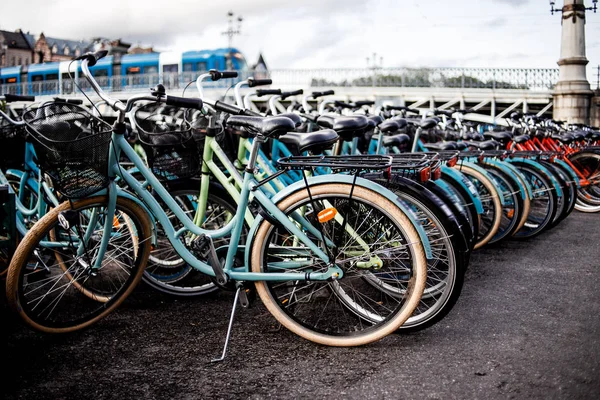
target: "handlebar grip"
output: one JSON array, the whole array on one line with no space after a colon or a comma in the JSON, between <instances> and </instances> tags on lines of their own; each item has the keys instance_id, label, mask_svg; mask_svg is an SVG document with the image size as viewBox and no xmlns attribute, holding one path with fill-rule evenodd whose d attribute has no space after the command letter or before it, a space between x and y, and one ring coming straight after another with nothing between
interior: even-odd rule
<instances>
[{"instance_id":1,"label":"handlebar grip","mask_svg":"<svg viewBox=\"0 0 600 400\"><path fill-rule=\"evenodd\" d=\"M172 96L168 95L170 96L166 96L166 104L168 105L186 108L190 108L194 109L201 110L203 106L202 100L197 98L188 98Z\"/></svg>"},{"instance_id":2,"label":"handlebar grip","mask_svg":"<svg viewBox=\"0 0 600 400\"><path fill-rule=\"evenodd\" d=\"M250 87L263 86L272 84L272 79L257 79L249 78L248 81L248 86Z\"/></svg>"},{"instance_id":3,"label":"handlebar grip","mask_svg":"<svg viewBox=\"0 0 600 400\"><path fill-rule=\"evenodd\" d=\"M406 107L400 106L387 105L386 104L385 109L389 111L390 110L402 111L406 109Z\"/></svg>"},{"instance_id":4,"label":"handlebar grip","mask_svg":"<svg viewBox=\"0 0 600 400\"><path fill-rule=\"evenodd\" d=\"M318 92L312 92L311 96L314 98L316 98L329 95L333 95L335 94L334 90L326 90L328 91Z\"/></svg>"},{"instance_id":5,"label":"handlebar grip","mask_svg":"<svg viewBox=\"0 0 600 400\"><path fill-rule=\"evenodd\" d=\"M35 97L33 96L25 96L9 94L5 94L4 96L7 103L19 101L35 102Z\"/></svg>"},{"instance_id":6,"label":"handlebar grip","mask_svg":"<svg viewBox=\"0 0 600 400\"><path fill-rule=\"evenodd\" d=\"M337 101L337 99L334 103L336 106L344 108L352 108L354 107L350 104L341 101Z\"/></svg>"},{"instance_id":7,"label":"handlebar grip","mask_svg":"<svg viewBox=\"0 0 600 400\"><path fill-rule=\"evenodd\" d=\"M220 101L217 100L214 104L214 108L219 111L234 115L238 115L242 114L244 110L240 108L230 104Z\"/></svg>"},{"instance_id":8,"label":"handlebar grip","mask_svg":"<svg viewBox=\"0 0 600 400\"><path fill-rule=\"evenodd\" d=\"M222 79L230 78L234 78L238 77L238 72L234 71L220 71L213 69L209 71L212 81L216 81Z\"/></svg>"},{"instance_id":9,"label":"handlebar grip","mask_svg":"<svg viewBox=\"0 0 600 400\"><path fill-rule=\"evenodd\" d=\"M355 101L354 104L359 107L366 105L368 106L376 104L375 103L375 101Z\"/></svg>"},{"instance_id":10,"label":"handlebar grip","mask_svg":"<svg viewBox=\"0 0 600 400\"><path fill-rule=\"evenodd\" d=\"M256 95L259 97L266 95L279 95L282 93L281 89L260 89L256 90Z\"/></svg>"},{"instance_id":11,"label":"handlebar grip","mask_svg":"<svg viewBox=\"0 0 600 400\"><path fill-rule=\"evenodd\" d=\"M55 97L54 100L56 102L61 102L70 104L74 104L79 105L83 104L83 100L81 99L66 99L58 97Z\"/></svg>"},{"instance_id":12,"label":"handlebar grip","mask_svg":"<svg viewBox=\"0 0 600 400\"><path fill-rule=\"evenodd\" d=\"M76 58L76 60L88 60L88 67L90 67L94 66L97 62L108 54L108 50L102 50L94 53L90 52L86 53L81 56Z\"/></svg>"},{"instance_id":13,"label":"handlebar grip","mask_svg":"<svg viewBox=\"0 0 600 400\"><path fill-rule=\"evenodd\" d=\"M304 93L303 89L301 89L297 90L288 92L282 92L281 95L281 99L284 100L288 97L298 95L300 95Z\"/></svg>"}]
</instances>

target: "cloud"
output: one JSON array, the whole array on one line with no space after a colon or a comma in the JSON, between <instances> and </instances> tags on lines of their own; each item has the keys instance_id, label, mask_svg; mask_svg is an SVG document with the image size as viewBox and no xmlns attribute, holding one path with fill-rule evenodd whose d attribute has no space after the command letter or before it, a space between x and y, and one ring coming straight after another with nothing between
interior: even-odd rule
<instances>
[{"instance_id":1,"label":"cloud","mask_svg":"<svg viewBox=\"0 0 600 400\"><path fill-rule=\"evenodd\" d=\"M405 66L451 66L555 67L560 51L560 20L553 17L535 0L492 0L475 2L471 0L401 0L304 0L295 2L280 0L221 0L214 2L191 0L102 0L92 13L86 12L80 0L0 0L0 29L13 30L20 28L33 34L44 32L47 36L76 40L97 37L120 38L126 42L151 45L158 51L180 51L226 47L229 40L221 33L227 29L227 10L243 17L240 35L233 36L233 46L241 50L250 65L257 61L258 54L262 52L270 68L362 68L367 65L366 58L376 52L386 67ZM600 25L590 22L585 26L588 42L588 60L596 65L600 59L600 47L592 46L592 39L600 36ZM516 49L530 49L537 57L527 57L528 51L519 59L507 55L515 53Z\"/></svg>"},{"instance_id":2,"label":"cloud","mask_svg":"<svg viewBox=\"0 0 600 400\"><path fill-rule=\"evenodd\" d=\"M494 0L492 1L502 3L514 6L518 6L518 7L526 5L531 0Z\"/></svg>"}]
</instances>

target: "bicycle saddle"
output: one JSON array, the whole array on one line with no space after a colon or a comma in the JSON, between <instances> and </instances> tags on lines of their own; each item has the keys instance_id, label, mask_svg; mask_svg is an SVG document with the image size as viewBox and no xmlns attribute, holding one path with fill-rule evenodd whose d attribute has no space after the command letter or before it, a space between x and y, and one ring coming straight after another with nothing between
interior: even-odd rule
<instances>
[{"instance_id":1,"label":"bicycle saddle","mask_svg":"<svg viewBox=\"0 0 600 400\"><path fill-rule=\"evenodd\" d=\"M317 124L326 128L335 130L343 140L348 141L363 134L366 129L368 129L368 119L363 116L336 116L322 115L317 120Z\"/></svg>"},{"instance_id":2,"label":"bicycle saddle","mask_svg":"<svg viewBox=\"0 0 600 400\"><path fill-rule=\"evenodd\" d=\"M386 134L390 134L395 132L399 130L401 128L400 127L397 121L392 120L388 120L383 122L379 125L379 129L382 133Z\"/></svg>"},{"instance_id":3,"label":"bicycle saddle","mask_svg":"<svg viewBox=\"0 0 600 400\"><path fill-rule=\"evenodd\" d=\"M279 137L278 140L287 145L288 148L293 155L300 155L304 152L307 151L313 154L321 154L324 150L332 148L334 144L338 141L339 137L335 130L330 129L326 129L307 133L295 132L289 132Z\"/></svg>"},{"instance_id":4,"label":"bicycle saddle","mask_svg":"<svg viewBox=\"0 0 600 400\"><path fill-rule=\"evenodd\" d=\"M296 126L293 120L287 117L276 116L270 117L240 116L232 116L227 119L227 124L231 126L243 127L268 137L277 137L295 129Z\"/></svg>"},{"instance_id":5,"label":"bicycle saddle","mask_svg":"<svg viewBox=\"0 0 600 400\"><path fill-rule=\"evenodd\" d=\"M437 142L433 143L426 143L422 145L427 149L432 150L437 150L441 151L448 150L457 150L458 148L456 142Z\"/></svg>"},{"instance_id":6,"label":"bicycle saddle","mask_svg":"<svg viewBox=\"0 0 600 400\"><path fill-rule=\"evenodd\" d=\"M500 142L505 143L511 140L512 138L512 133L509 131L488 131L483 133L484 137L494 139Z\"/></svg>"},{"instance_id":7,"label":"bicycle saddle","mask_svg":"<svg viewBox=\"0 0 600 400\"><path fill-rule=\"evenodd\" d=\"M522 143L527 141L531 139L529 135L525 134L517 136L516 135L513 139L514 142L517 143Z\"/></svg>"},{"instance_id":8,"label":"bicycle saddle","mask_svg":"<svg viewBox=\"0 0 600 400\"><path fill-rule=\"evenodd\" d=\"M290 119L295 123L296 127L299 127L303 122L302 118L298 114L289 112L291 113L286 113L276 115L280 117L285 117Z\"/></svg>"},{"instance_id":9,"label":"bicycle saddle","mask_svg":"<svg viewBox=\"0 0 600 400\"><path fill-rule=\"evenodd\" d=\"M400 134L389 136L385 136L382 140L382 142L383 146L387 147L394 146L402 146L410 143L411 139L410 138L407 134L400 133Z\"/></svg>"}]
</instances>

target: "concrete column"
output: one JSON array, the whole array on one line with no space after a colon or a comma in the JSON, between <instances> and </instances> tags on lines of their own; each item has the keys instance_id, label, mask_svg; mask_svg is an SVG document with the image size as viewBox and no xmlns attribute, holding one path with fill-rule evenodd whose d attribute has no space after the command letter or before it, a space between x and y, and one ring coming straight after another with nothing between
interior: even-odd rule
<instances>
[{"instance_id":1,"label":"concrete column","mask_svg":"<svg viewBox=\"0 0 600 400\"><path fill-rule=\"evenodd\" d=\"M562 26L561 55L558 64L560 68L559 80L553 92L554 101L553 118L557 120L564 120L570 123L589 123L590 103L592 92L586 76L586 67L588 63L585 50L585 11L584 0L564 0L561 22Z\"/></svg>"}]
</instances>

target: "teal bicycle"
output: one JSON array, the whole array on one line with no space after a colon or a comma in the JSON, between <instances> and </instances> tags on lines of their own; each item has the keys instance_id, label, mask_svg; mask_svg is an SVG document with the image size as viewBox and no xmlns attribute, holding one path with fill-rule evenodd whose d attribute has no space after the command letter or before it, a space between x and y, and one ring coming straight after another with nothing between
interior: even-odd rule
<instances>
[{"instance_id":1,"label":"teal bicycle","mask_svg":"<svg viewBox=\"0 0 600 400\"><path fill-rule=\"evenodd\" d=\"M201 100L168 96L159 91L130 98L125 104L106 95L88 71L106 52L82 56L81 70L91 86L119 115L112 129L97 119L93 129L83 130L67 106L64 113L52 115L42 120L24 117L29 134L34 138L41 168L50 176L57 189L69 199L49 212L32 227L16 250L7 274L7 299L12 308L32 327L45 332L70 332L89 326L109 314L123 302L140 280L154 240L153 227L159 222L172 246L186 263L215 279L216 284L236 289L228 332L229 336L237 302L247 305L253 287L267 309L286 328L310 341L331 346L356 346L376 341L397 330L413 313L423 293L426 277L425 241L411 221L409 210L394 202L395 195L381 186L352 174L334 174L308 178L271 196L265 195L253 175L259 144L295 128L290 118L231 116L227 124L251 131L256 135L244 173L240 199L235 216L225 226L213 231L198 228L147 167L124 137L126 114L138 100L148 100L183 107L202 109ZM390 168L390 156L346 157L292 157L281 163L281 168L306 169L321 167L358 171ZM260 213L251 226L246 244L238 245L251 192ZM143 177L142 183L119 165L120 156L126 156ZM231 236L225 257L217 257L214 240ZM116 177L127 184L129 192L119 189L115 183ZM232 77L233 73L213 71L214 77ZM175 216L180 227L176 229L164 206ZM124 224L132 234L120 235L119 230ZM211 107L218 109L221 102L215 102Z\"/></svg>"}]
</instances>

